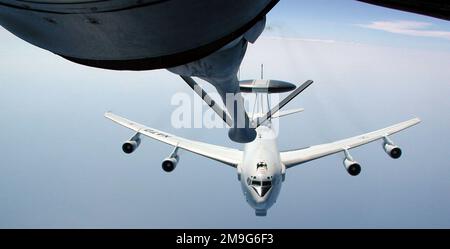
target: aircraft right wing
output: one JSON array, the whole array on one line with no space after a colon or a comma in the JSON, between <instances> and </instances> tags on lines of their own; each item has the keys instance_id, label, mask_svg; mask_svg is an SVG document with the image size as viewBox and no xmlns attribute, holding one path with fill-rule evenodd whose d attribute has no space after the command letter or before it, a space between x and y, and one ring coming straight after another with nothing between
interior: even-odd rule
<instances>
[{"instance_id":1,"label":"aircraft right wing","mask_svg":"<svg viewBox=\"0 0 450 249\"><path fill-rule=\"evenodd\" d=\"M281 160L284 165L288 168L309 161L333 154L357 147L377 140L393 134L415 125L420 122L420 118L415 118L410 120L400 123L393 125L389 127L368 133L346 139L341 140L325 144L317 145L297 150L282 152L280 154Z\"/></svg>"},{"instance_id":2,"label":"aircraft right wing","mask_svg":"<svg viewBox=\"0 0 450 249\"><path fill-rule=\"evenodd\" d=\"M243 152L239 150L200 142L187 139L175 136L171 134L154 129L135 122L119 116L114 114L110 112L105 113L105 117L117 123L138 133L173 146L179 148L195 153L200 155L223 163L229 165L233 167L237 167L237 164L241 162L243 156Z\"/></svg>"}]
</instances>

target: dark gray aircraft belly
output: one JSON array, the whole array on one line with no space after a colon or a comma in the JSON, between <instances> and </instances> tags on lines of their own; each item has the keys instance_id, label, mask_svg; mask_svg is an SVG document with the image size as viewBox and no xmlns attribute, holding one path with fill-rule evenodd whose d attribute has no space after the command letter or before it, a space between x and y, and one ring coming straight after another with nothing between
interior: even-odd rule
<instances>
[{"instance_id":1,"label":"dark gray aircraft belly","mask_svg":"<svg viewBox=\"0 0 450 249\"><path fill-rule=\"evenodd\" d=\"M70 0L60 1L43 0L39 1L24 1L0 0L0 25L27 42L62 56L77 63L95 67L119 70L144 70L173 67L197 60L210 54L241 35L267 14L279 0L145 0L133 1L127 0L93 1Z\"/></svg>"},{"instance_id":2,"label":"dark gray aircraft belly","mask_svg":"<svg viewBox=\"0 0 450 249\"><path fill-rule=\"evenodd\" d=\"M426 15L450 21L450 4L448 0L357 0L359 1L381 6L394 9L415 13L419 14Z\"/></svg>"}]
</instances>

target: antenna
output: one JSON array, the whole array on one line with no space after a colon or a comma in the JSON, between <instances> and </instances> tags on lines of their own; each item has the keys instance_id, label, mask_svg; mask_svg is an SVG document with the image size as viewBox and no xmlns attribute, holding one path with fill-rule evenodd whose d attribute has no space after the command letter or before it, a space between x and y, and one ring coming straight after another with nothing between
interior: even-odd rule
<instances>
[{"instance_id":1,"label":"antenna","mask_svg":"<svg viewBox=\"0 0 450 249\"><path fill-rule=\"evenodd\" d=\"M261 81L264 77L264 64L261 64Z\"/></svg>"}]
</instances>

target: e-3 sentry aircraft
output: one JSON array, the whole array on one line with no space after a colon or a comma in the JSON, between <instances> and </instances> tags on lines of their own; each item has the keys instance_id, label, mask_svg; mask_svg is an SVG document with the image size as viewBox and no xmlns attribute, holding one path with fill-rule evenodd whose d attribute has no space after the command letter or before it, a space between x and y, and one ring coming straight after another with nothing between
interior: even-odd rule
<instances>
[{"instance_id":1,"label":"e-3 sentry aircraft","mask_svg":"<svg viewBox=\"0 0 450 249\"><path fill-rule=\"evenodd\" d=\"M391 158L398 159L402 153L401 149L389 137L394 134L419 123L421 119L415 118L375 131L342 140L289 151L280 151L277 145L277 135L272 125L272 119L303 111L303 109L296 109L285 111L278 111L282 107L310 85L313 81L307 81L296 89L293 84L281 81L269 80L249 80L240 82L241 92L251 92L256 93L255 103L257 107L252 115L254 122L259 125L256 129L257 134L255 140L245 144L244 150L223 147L179 137L159 130L148 127L109 112L105 113L105 117L134 131L135 135L123 144L122 148L125 153L132 153L137 149L141 141L140 135L143 135L170 145L174 146L174 150L162 163L162 169L167 172L172 172L179 161L178 149L182 149L220 162L235 168L246 200L255 211L256 216L266 216L268 210L276 201L281 189L282 184L285 180L286 170L298 165L326 156L338 153L343 153L345 157L343 163L348 173L354 177L361 172L361 165L353 159L349 152L350 149L378 140L382 141L384 150ZM269 101L264 103L264 95L290 91L295 90L275 107L263 115L264 109L269 110Z\"/></svg>"}]
</instances>

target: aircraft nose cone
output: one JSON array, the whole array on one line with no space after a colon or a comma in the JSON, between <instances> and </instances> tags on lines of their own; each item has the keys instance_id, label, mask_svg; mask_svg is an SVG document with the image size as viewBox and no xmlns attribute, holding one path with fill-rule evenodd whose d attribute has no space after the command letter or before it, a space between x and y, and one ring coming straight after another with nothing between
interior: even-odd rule
<instances>
[{"instance_id":1,"label":"aircraft nose cone","mask_svg":"<svg viewBox=\"0 0 450 249\"><path fill-rule=\"evenodd\" d=\"M259 198L256 198L255 202L257 203L255 204L264 204L265 200L265 199L261 197L257 197Z\"/></svg>"}]
</instances>

